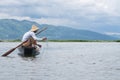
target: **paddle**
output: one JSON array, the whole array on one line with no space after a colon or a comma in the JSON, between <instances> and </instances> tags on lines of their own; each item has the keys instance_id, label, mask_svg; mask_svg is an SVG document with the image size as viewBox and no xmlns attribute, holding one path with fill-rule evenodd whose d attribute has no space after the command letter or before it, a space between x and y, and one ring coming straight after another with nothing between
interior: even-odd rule
<instances>
[{"instance_id":1,"label":"paddle","mask_svg":"<svg viewBox=\"0 0 120 80\"><path fill-rule=\"evenodd\" d=\"M25 41L23 42L16 47L11 49L2 55L2 56L6 56L10 54L12 52L17 48L21 46L26 42L28 41Z\"/></svg>"},{"instance_id":2,"label":"paddle","mask_svg":"<svg viewBox=\"0 0 120 80\"><path fill-rule=\"evenodd\" d=\"M21 46L26 42L28 41L25 41L23 42L16 47L11 49L2 55L2 56L6 56L10 54L12 52L17 48ZM47 27L46 27L42 29L37 33L36 34L36 35L47 29Z\"/></svg>"},{"instance_id":3,"label":"paddle","mask_svg":"<svg viewBox=\"0 0 120 80\"><path fill-rule=\"evenodd\" d=\"M47 29L47 27L42 28L41 30L36 33L36 35L37 35L43 31Z\"/></svg>"}]
</instances>

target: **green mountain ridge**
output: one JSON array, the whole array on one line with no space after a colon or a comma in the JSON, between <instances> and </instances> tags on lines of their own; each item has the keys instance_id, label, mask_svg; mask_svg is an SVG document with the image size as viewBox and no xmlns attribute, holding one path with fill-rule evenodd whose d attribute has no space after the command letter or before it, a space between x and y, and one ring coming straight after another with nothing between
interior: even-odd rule
<instances>
[{"instance_id":1,"label":"green mountain ridge","mask_svg":"<svg viewBox=\"0 0 120 80\"><path fill-rule=\"evenodd\" d=\"M53 40L51 39L58 40L116 40L119 38L114 37L99 33L87 30L81 30L68 27L62 26L56 26L52 25L42 24L41 25L35 22L24 20L20 21L13 19L0 19L0 39L3 40L17 39L21 39L23 35L25 32L30 30L32 25L34 24L35 25L39 26L40 30L43 27L48 27L48 29L43 32L37 36L39 37L46 36L47 38Z\"/></svg>"}]
</instances>

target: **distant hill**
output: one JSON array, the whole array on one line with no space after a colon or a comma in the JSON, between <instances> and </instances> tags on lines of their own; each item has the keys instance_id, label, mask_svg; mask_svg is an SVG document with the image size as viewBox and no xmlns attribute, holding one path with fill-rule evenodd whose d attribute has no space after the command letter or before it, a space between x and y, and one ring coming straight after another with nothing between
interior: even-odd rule
<instances>
[{"instance_id":1,"label":"distant hill","mask_svg":"<svg viewBox=\"0 0 120 80\"><path fill-rule=\"evenodd\" d=\"M4 40L5 39L9 40L10 39L21 39L23 34L27 31L30 30L32 25L34 24L40 27L40 28L44 27L48 27L48 29L40 34L41 35L37 35L40 37L45 36L49 39L53 39L66 40L115 40L119 38L117 38L103 34L87 30L83 30L75 29L67 27L62 26L58 26L43 24L41 25L35 22L25 20L21 21L20 21L13 19L0 19L0 39Z\"/></svg>"}]
</instances>

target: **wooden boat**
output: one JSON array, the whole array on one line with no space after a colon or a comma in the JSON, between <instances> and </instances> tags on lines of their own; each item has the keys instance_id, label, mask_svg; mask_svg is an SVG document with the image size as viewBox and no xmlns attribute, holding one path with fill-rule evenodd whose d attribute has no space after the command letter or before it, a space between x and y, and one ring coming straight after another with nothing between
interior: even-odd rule
<instances>
[{"instance_id":1,"label":"wooden boat","mask_svg":"<svg viewBox=\"0 0 120 80\"><path fill-rule=\"evenodd\" d=\"M37 50L33 47L20 47L18 48L20 52L20 53L17 54L23 57L35 57L35 56L40 54L40 51L35 51Z\"/></svg>"}]
</instances>

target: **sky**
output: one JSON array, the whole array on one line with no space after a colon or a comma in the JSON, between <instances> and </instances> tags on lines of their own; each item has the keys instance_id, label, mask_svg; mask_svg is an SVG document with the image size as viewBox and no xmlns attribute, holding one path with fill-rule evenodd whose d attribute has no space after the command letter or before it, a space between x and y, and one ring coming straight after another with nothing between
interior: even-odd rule
<instances>
[{"instance_id":1,"label":"sky","mask_svg":"<svg viewBox=\"0 0 120 80\"><path fill-rule=\"evenodd\" d=\"M78 29L85 29L103 33L111 35L120 35L120 4L119 6L120 0L0 0L0 19L12 19L23 20L27 20L34 21L40 24L47 24L59 26L66 26Z\"/></svg>"}]
</instances>

